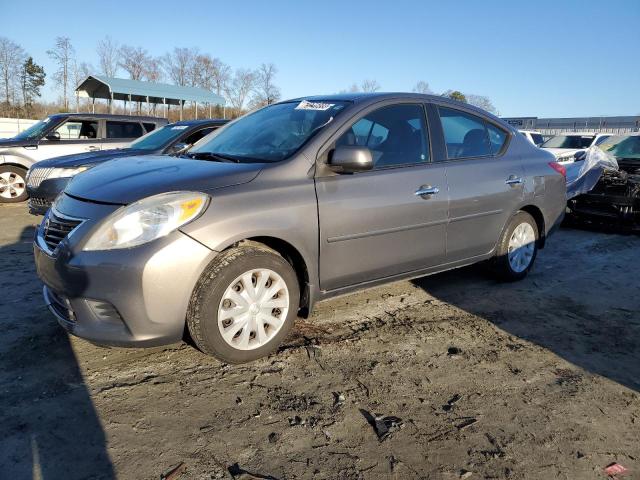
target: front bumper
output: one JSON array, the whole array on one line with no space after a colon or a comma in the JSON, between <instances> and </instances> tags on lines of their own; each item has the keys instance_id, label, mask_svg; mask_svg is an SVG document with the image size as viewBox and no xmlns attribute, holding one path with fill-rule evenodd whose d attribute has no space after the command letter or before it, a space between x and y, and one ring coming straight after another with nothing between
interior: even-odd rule
<instances>
[{"instance_id":1,"label":"front bumper","mask_svg":"<svg viewBox=\"0 0 640 480\"><path fill-rule=\"evenodd\" d=\"M69 333L101 345L140 347L162 345L180 341L183 337L186 313L193 288L206 266L217 254L179 231L145 245L129 249L87 252L77 248L78 239L91 228L91 221L87 220L59 244L53 252L49 252L43 240L42 226L38 229L34 245L34 253L37 272L45 285L43 292L46 303L59 322Z\"/></svg>"}]
</instances>

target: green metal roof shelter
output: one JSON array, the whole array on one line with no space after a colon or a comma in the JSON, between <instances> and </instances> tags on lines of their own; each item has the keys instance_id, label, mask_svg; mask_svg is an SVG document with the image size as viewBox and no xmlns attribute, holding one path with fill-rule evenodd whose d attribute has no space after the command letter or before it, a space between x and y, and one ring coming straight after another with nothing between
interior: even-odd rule
<instances>
[{"instance_id":1,"label":"green metal roof shelter","mask_svg":"<svg viewBox=\"0 0 640 480\"><path fill-rule=\"evenodd\" d=\"M79 96L92 99L94 107L96 98L109 100L109 109L111 113L113 100L121 100L125 102L125 109L128 101L130 111L133 102L142 102L165 105L168 109L170 105L180 105L180 116L182 120L182 112L185 102L193 102L196 106L196 116L198 103L208 106L211 115L211 106L216 105L224 107L226 102L224 98L208 90L199 87L181 86L159 83L92 75L79 84L76 90Z\"/></svg>"}]
</instances>

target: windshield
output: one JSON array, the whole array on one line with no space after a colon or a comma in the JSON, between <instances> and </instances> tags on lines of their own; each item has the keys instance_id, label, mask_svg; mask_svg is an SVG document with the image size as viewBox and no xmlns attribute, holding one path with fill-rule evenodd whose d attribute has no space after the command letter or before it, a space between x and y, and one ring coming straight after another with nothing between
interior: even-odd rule
<instances>
[{"instance_id":1,"label":"windshield","mask_svg":"<svg viewBox=\"0 0 640 480\"><path fill-rule=\"evenodd\" d=\"M640 159L640 136L636 135L632 136L619 136L609 137L606 142L603 142L600 147L604 150L610 153L617 158L625 158Z\"/></svg>"},{"instance_id":2,"label":"windshield","mask_svg":"<svg viewBox=\"0 0 640 480\"><path fill-rule=\"evenodd\" d=\"M542 148L555 148L578 149L588 148L591 144L595 136L569 135L559 135L551 138L541 145Z\"/></svg>"},{"instance_id":3,"label":"windshield","mask_svg":"<svg viewBox=\"0 0 640 480\"><path fill-rule=\"evenodd\" d=\"M130 144L129 148L145 150L155 150L163 148L185 133L185 132L189 127L186 125L167 125L159 129L153 131L137 139Z\"/></svg>"},{"instance_id":4,"label":"windshield","mask_svg":"<svg viewBox=\"0 0 640 480\"><path fill-rule=\"evenodd\" d=\"M191 149L190 156L198 157L204 154L220 154L239 162L246 161L276 162L283 160L296 152L301 146L326 125L346 106L346 102L333 101L329 102L311 102L304 100L300 102L283 103L268 106L244 117L217 132L211 139Z\"/></svg>"},{"instance_id":5,"label":"windshield","mask_svg":"<svg viewBox=\"0 0 640 480\"><path fill-rule=\"evenodd\" d=\"M51 124L51 118L46 118L38 122L27 129L14 136L13 138L22 140L37 139L41 137L45 130L47 130Z\"/></svg>"}]
</instances>

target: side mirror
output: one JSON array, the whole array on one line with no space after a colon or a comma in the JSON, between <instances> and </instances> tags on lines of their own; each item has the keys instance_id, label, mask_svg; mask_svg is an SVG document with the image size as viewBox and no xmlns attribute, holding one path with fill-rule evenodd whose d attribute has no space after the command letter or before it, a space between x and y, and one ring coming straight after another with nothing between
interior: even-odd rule
<instances>
[{"instance_id":1,"label":"side mirror","mask_svg":"<svg viewBox=\"0 0 640 480\"><path fill-rule=\"evenodd\" d=\"M51 131L48 135L47 133L46 139L52 141L59 141L61 137L60 138L60 133L56 131L52 132Z\"/></svg>"},{"instance_id":2,"label":"side mirror","mask_svg":"<svg viewBox=\"0 0 640 480\"><path fill-rule=\"evenodd\" d=\"M373 169L373 159L371 151L368 148L360 146L339 146L333 151L328 164L333 171L340 173L352 173L366 171Z\"/></svg>"},{"instance_id":3,"label":"side mirror","mask_svg":"<svg viewBox=\"0 0 640 480\"><path fill-rule=\"evenodd\" d=\"M171 146L168 152L170 154L178 154L183 152L191 146L190 144L179 142Z\"/></svg>"},{"instance_id":4,"label":"side mirror","mask_svg":"<svg viewBox=\"0 0 640 480\"><path fill-rule=\"evenodd\" d=\"M587 153L586 151L579 151L574 154L574 161L582 161L586 159Z\"/></svg>"}]
</instances>

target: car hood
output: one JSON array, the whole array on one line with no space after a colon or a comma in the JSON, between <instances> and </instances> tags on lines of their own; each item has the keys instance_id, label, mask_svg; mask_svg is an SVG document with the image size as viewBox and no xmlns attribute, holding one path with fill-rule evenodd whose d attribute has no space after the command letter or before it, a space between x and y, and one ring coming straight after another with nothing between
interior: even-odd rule
<instances>
[{"instance_id":1,"label":"car hood","mask_svg":"<svg viewBox=\"0 0 640 480\"><path fill-rule=\"evenodd\" d=\"M110 160L121 157L144 155L151 154L148 151L126 148L122 149L112 149L99 151L85 152L57 157L41 161L37 163L37 168L60 168L86 166L93 165Z\"/></svg>"},{"instance_id":2,"label":"car hood","mask_svg":"<svg viewBox=\"0 0 640 480\"><path fill-rule=\"evenodd\" d=\"M11 138L6 139L0 139L0 155L3 149L8 148L28 146L35 145L38 143L38 140L23 140Z\"/></svg>"},{"instance_id":3,"label":"car hood","mask_svg":"<svg viewBox=\"0 0 640 480\"><path fill-rule=\"evenodd\" d=\"M152 195L181 190L206 192L219 188L246 183L254 179L265 165L260 163L226 163L186 158L154 155L155 156L131 157L119 158L99 165L75 177L65 188L65 192L76 197L92 201L114 204L128 204Z\"/></svg>"}]
</instances>

